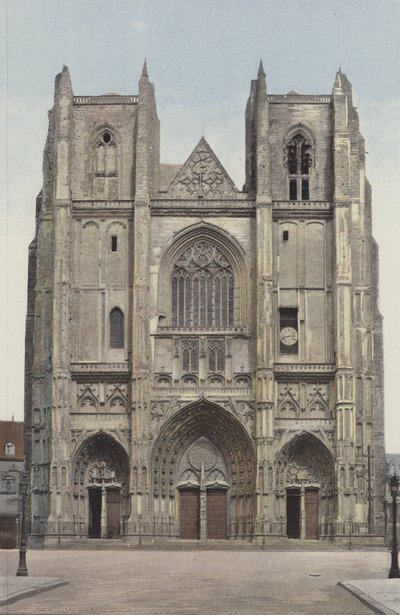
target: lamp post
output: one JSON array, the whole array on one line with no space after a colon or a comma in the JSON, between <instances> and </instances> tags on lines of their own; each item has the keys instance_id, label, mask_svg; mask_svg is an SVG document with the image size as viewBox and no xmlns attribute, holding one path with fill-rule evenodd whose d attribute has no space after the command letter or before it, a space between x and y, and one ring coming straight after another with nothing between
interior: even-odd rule
<instances>
[{"instance_id":1,"label":"lamp post","mask_svg":"<svg viewBox=\"0 0 400 615\"><path fill-rule=\"evenodd\" d=\"M21 496L22 502L22 515L20 527L20 537L19 560L18 568L15 576L28 576L28 571L26 563L26 543L25 520L25 511L26 499L28 494L29 488L29 483L26 475L24 474L19 484L19 491Z\"/></svg>"},{"instance_id":2,"label":"lamp post","mask_svg":"<svg viewBox=\"0 0 400 615\"><path fill-rule=\"evenodd\" d=\"M392 507L393 515L393 526L391 558L391 566L388 577L391 578L400 578L400 573L398 561L398 555L397 532L397 498L399 490L399 480L396 474L391 477L390 484L390 489L392 497L393 503Z\"/></svg>"}]
</instances>

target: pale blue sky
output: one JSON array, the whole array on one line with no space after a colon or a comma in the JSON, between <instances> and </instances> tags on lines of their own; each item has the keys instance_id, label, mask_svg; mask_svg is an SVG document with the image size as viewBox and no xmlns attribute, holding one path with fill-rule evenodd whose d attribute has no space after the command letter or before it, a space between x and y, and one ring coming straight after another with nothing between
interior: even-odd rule
<instances>
[{"instance_id":1,"label":"pale blue sky","mask_svg":"<svg viewBox=\"0 0 400 615\"><path fill-rule=\"evenodd\" d=\"M396 390L400 327L397 312L400 297L396 247L399 241L400 222L398 197L400 70L398 37L400 29L400 0L240 0L165 0L149 1L117 0L0 0L0 140L1 222L0 264L1 287L9 290L0 297L0 356L2 363L0 389L0 417L23 417L23 351L27 246L34 234L34 202L41 185L41 161L47 126L47 111L52 105L54 77L64 63L69 67L75 94L135 93L145 55L148 61L150 80L155 84L158 109L161 122L162 156L163 162L183 162L203 133L240 188L244 178L244 111L251 79L255 77L262 57L270 93L285 93L292 89L305 93L330 93L338 64L353 83L363 131L367 144L367 172L373 188L373 212L374 234L381 246L381 308L385 318L386 400L387 451L399 451L400 417Z\"/></svg>"}]
</instances>

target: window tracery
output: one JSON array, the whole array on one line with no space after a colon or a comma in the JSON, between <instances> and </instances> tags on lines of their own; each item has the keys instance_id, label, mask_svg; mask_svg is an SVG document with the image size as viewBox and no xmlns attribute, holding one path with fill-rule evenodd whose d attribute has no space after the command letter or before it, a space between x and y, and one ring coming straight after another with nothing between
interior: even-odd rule
<instances>
[{"instance_id":1,"label":"window tracery","mask_svg":"<svg viewBox=\"0 0 400 615\"><path fill-rule=\"evenodd\" d=\"M234 303L234 278L232 266L218 247L207 241L201 240L186 248L176 262L172 276L172 305L173 325L179 327L229 327L233 325Z\"/></svg>"}]
</instances>

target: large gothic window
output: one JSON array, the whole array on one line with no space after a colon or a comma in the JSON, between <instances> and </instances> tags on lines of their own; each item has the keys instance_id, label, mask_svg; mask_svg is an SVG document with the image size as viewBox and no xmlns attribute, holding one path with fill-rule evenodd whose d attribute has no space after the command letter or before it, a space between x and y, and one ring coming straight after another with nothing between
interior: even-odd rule
<instances>
[{"instance_id":1,"label":"large gothic window","mask_svg":"<svg viewBox=\"0 0 400 615\"><path fill-rule=\"evenodd\" d=\"M200 240L188 247L184 251L176 261L172 277L172 316L173 326L182 327L202 327L206 328L219 327L227 328L233 325L234 303L234 278L232 266L222 252L210 242L205 240Z\"/></svg>"},{"instance_id":2,"label":"large gothic window","mask_svg":"<svg viewBox=\"0 0 400 615\"><path fill-rule=\"evenodd\" d=\"M294 201L298 200L307 201L310 199L309 172L312 162L311 149L311 142L298 132L288 143L286 149L286 159L289 177L289 200Z\"/></svg>"}]
</instances>

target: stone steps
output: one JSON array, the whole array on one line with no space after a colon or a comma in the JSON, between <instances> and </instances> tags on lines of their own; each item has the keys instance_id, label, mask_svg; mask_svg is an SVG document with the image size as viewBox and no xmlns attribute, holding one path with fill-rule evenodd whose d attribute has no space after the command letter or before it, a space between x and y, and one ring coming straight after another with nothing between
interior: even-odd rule
<instances>
[{"instance_id":1,"label":"stone steps","mask_svg":"<svg viewBox=\"0 0 400 615\"><path fill-rule=\"evenodd\" d=\"M172 551L208 550L219 551L258 551L262 550L269 551L331 551L356 550L386 550L385 548L371 545L359 545L337 544L325 541L311 540L277 539L268 541L264 545L245 540L169 540L153 539L150 543L142 539L142 544L138 544L137 538L128 539L91 539L87 538L75 539L62 539L59 545L57 541L46 544L46 549L57 550L96 550L103 551L110 550L114 551L125 550L149 550Z\"/></svg>"}]
</instances>

